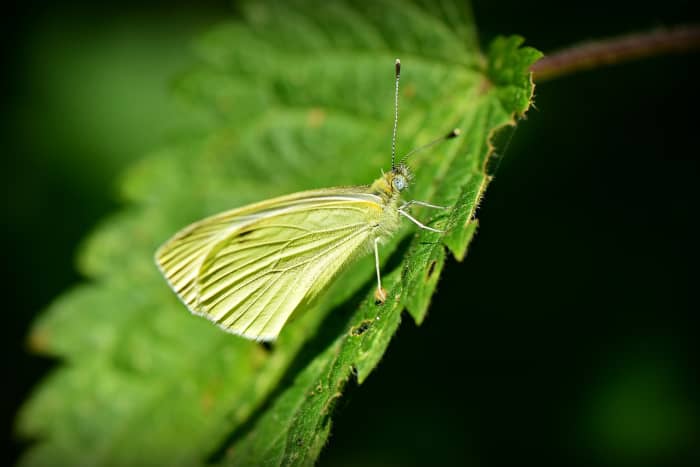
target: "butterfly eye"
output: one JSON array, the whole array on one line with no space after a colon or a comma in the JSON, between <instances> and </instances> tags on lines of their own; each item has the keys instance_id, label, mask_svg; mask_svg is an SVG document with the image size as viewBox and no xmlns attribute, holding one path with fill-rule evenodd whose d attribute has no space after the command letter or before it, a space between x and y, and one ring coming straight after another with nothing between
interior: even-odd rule
<instances>
[{"instance_id":1,"label":"butterfly eye","mask_svg":"<svg viewBox=\"0 0 700 467\"><path fill-rule=\"evenodd\" d=\"M394 178L392 182L393 186L397 191L401 191L405 189L407 185L406 180L403 176L399 175L395 177Z\"/></svg>"}]
</instances>

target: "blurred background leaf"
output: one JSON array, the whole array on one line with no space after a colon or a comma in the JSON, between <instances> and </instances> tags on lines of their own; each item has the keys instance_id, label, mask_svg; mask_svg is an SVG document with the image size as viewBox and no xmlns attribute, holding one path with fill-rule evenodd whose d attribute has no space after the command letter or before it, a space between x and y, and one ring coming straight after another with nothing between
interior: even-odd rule
<instances>
[{"instance_id":1,"label":"blurred background leaf","mask_svg":"<svg viewBox=\"0 0 700 467\"><path fill-rule=\"evenodd\" d=\"M543 84L538 90L537 109L516 134L480 213L481 230L465 265L446 262L446 273L430 317L418 332L406 323L381 367L341 410L323 463L351 465L368 459L380 464L466 463L496 464L524 458L606 464L696 456L692 441L697 437L697 361L693 354L695 297L692 279L697 261L697 154L685 110L698 104L691 84L697 75L697 55L656 59ZM77 276L69 270L72 247L98 216L116 207L108 184L119 166L155 146L170 132L137 141L132 153L114 151L115 165L103 164L102 152L122 143L101 140L105 147L80 154L91 118L69 121L58 86L54 97L42 98L31 83L42 82L50 96L52 80L44 80L31 60L60 42L41 30L56 17L55 12L15 20L17 41L5 41L12 46L5 120L7 175L6 244L12 245L6 262L11 312L8 336L11 381L5 410L9 417L21 395L47 364L14 351L31 314ZM475 2L484 45L497 33L523 33L531 43L548 50L583 39L690 20L688 1L663 3L590 2L575 11L548 1L535 4ZM169 57L177 62L152 83L150 96L166 96L165 77L191 63L182 46L211 18L225 13L225 7L209 4L163 17L164 6L149 11L123 4L114 10L62 9L60 16L72 18L58 36L89 24L91 33L69 45L78 52L122 18L142 51L151 47L150 63ZM134 118L165 114L176 126L207 128L207 117L177 110L163 97L160 110L144 108L127 99L120 101ZM94 105L110 133L130 139L109 103L88 98L79 105ZM135 35L139 21L149 30L183 26L158 48L149 34ZM650 180L664 180L661 196L648 196ZM66 129L55 133L43 127L44 118L60 125L65 117ZM167 121L148 117L140 128L156 128ZM121 359L115 363L145 369L144 363ZM444 380L459 367L462 379ZM382 153L368 165L384 166ZM46 224L52 227L52 241L45 240ZM89 289L78 299L92 300ZM97 265L82 261L83 271ZM108 97L115 93L101 89L99 95ZM115 13L132 9L133 17ZM67 75L74 69L57 64ZM69 82L82 83L78 73ZM192 138L177 132L174 139Z\"/></svg>"}]
</instances>

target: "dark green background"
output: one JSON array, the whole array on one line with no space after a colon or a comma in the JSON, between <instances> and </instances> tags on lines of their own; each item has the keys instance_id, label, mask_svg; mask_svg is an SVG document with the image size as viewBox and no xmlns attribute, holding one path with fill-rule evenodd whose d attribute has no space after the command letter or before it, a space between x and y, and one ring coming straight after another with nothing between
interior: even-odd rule
<instances>
[{"instance_id":1,"label":"dark green background","mask_svg":"<svg viewBox=\"0 0 700 467\"><path fill-rule=\"evenodd\" d=\"M696 446L699 433L697 326L699 157L698 144L698 52L620 65L539 84L536 91L536 106L514 134L503 162L479 212L480 228L465 263L449 262L425 324L419 329L407 318L381 365L362 387L352 388L340 406L329 445L320 462L327 465L497 465L535 459L546 464L631 465L700 460ZM51 7L30 3L4 17L2 105L4 292L3 354L6 360L2 415L7 461L15 459L22 445L10 436L13 414L30 389L54 364L24 352L24 337L32 318L64 289L80 280L72 260L80 241L97 221L120 207L114 188L120 169L156 146L187 121L168 97L168 80L192 63L188 45L198 33L235 12L226 2L123 4L97 8L86 2L70 2ZM522 34L530 45L548 52L581 40L694 21L690 1L642 2L597 0L574 6L558 2L478 1L473 5L483 44L498 34Z\"/></svg>"}]
</instances>

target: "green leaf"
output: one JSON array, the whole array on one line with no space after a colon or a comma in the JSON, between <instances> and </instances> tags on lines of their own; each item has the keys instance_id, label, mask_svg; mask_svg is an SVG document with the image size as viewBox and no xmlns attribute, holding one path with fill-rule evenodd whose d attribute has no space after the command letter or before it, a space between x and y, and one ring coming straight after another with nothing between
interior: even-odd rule
<instances>
[{"instance_id":1,"label":"green leaf","mask_svg":"<svg viewBox=\"0 0 700 467\"><path fill-rule=\"evenodd\" d=\"M363 382L379 362L400 322L403 308L419 323L423 321L448 250L461 260L476 229L475 211L489 181L494 135L527 110L533 91L528 68L540 53L520 46L520 38L497 38L486 58L479 52L470 12L461 1L385 2L250 2L241 7L242 19L218 26L196 44L201 63L178 79L177 92L200 122L177 141L145 158L125 174L121 191L131 206L106 221L88 237L78 263L90 282L63 295L37 320L29 338L33 349L64 361L36 390L19 415L18 430L24 436L38 439L21 460L26 464L188 465L210 461L231 464L313 464L328 437L333 409L350 377ZM264 198L316 187L370 183L388 165L393 108L393 60L400 56L403 65L398 153L403 153L457 126L464 136L412 157L416 178L408 196L449 207L441 211L416 209L415 216L448 232L444 236L407 225L382 252L383 279L390 296L382 306L375 303L373 258L363 259L343 274L309 309L287 325L271 349L225 333L207 321L189 314L161 278L151 258L157 246L184 225L210 214Z\"/></svg>"}]
</instances>

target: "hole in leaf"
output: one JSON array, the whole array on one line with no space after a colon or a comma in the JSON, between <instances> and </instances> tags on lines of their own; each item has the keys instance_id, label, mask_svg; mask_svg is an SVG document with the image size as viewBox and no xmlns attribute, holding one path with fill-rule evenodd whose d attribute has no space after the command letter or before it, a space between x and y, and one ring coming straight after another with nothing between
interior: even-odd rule
<instances>
[{"instance_id":1,"label":"hole in leaf","mask_svg":"<svg viewBox=\"0 0 700 467\"><path fill-rule=\"evenodd\" d=\"M366 320L362 322L357 326L352 328L350 332L352 336L359 336L365 333L369 328L371 324L371 322L372 321Z\"/></svg>"},{"instance_id":2,"label":"hole in leaf","mask_svg":"<svg viewBox=\"0 0 700 467\"><path fill-rule=\"evenodd\" d=\"M430 280L435 270L436 262L435 260L434 260L430 262L426 275L426 281Z\"/></svg>"}]
</instances>

